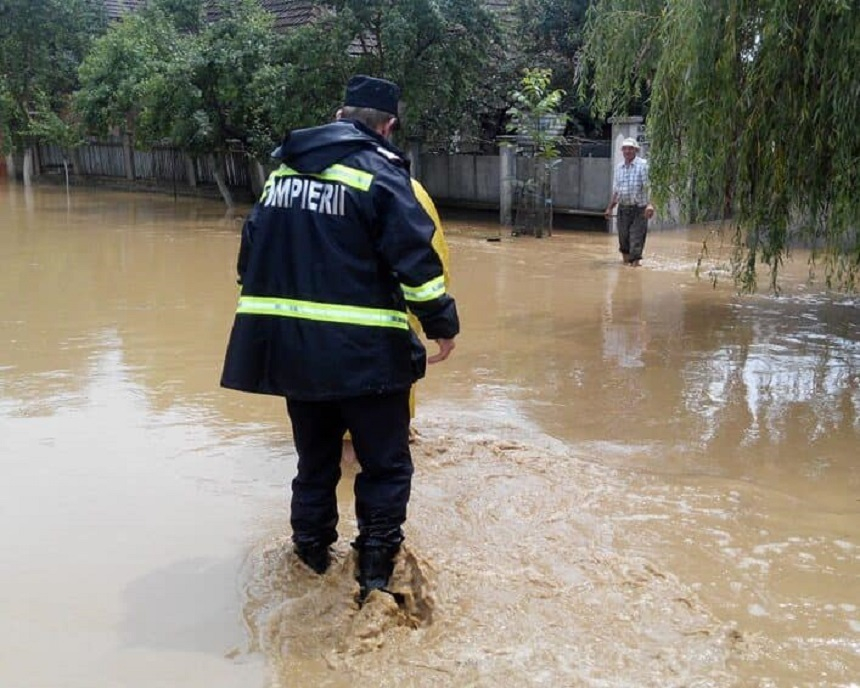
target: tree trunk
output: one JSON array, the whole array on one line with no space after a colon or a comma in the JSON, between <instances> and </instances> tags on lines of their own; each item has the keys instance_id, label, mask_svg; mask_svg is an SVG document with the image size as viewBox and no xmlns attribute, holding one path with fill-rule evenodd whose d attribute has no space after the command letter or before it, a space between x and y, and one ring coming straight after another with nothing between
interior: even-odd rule
<instances>
[{"instance_id":1,"label":"tree trunk","mask_svg":"<svg viewBox=\"0 0 860 688\"><path fill-rule=\"evenodd\" d=\"M123 149L126 178L131 181L134 181L136 176L135 172L134 153L132 143L132 138L131 134L127 133L123 135Z\"/></svg>"},{"instance_id":2,"label":"tree trunk","mask_svg":"<svg viewBox=\"0 0 860 688\"><path fill-rule=\"evenodd\" d=\"M420 182L422 179L421 158L422 148L422 140L420 139L414 138L409 140L410 173L412 177Z\"/></svg>"},{"instance_id":3,"label":"tree trunk","mask_svg":"<svg viewBox=\"0 0 860 688\"><path fill-rule=\"evenodd\" d=\"M188 183L191 188L197 188L197 177L194 157L187 154L184 155L186 170L186 174Z\"/></svg>"},{"instance_id":4,"label":"tree trunk","mask_svg":"<svg viewBox=\"0 0 860 688\"><path fill-rule=\"evenodd\" d=\"M37 177L41 175L42 166L41 163L41 157L38 144L34 144L32 148L32 152L33 156L32 161L32 173L33 177Z\"/></svg>"},{"instance_id":5,"label":"tree trunk","mask_svg":"<svg viewBox=\"0 0 860 688\"><path fill-rule=\"evenodd\" d=\"M71 161L72 169L73 173L79 176L84 176L84 171L82 163L79 149L76 147L74 147L69 150L69 156Z\"/></svg>"},{"instance_id":6,"label":"tree trunk","mask_svg":"<svg viewBox=\"0 0 860 688\"><path fill-rule=\"evenodd\" d=\"M252 191L256 199L259 198L263 192L266 181L265 171L261 163L255 159L250 159L249 163Z\"/></svg>"},{"instance_id":7,"label":"tree trunk","mask_svg":"<svg viewBox=\"0 0 860 688\"><path fill-rule=\"evenodd\" d=\"M217 186L228 208L231 209L235 206L230 190L225 181L221 155L212 155L213 169L213 176Z\"/></svg>"},{"instance_id":8,"label":"tree trunk","mask_svg":"<svg viewBox=\"0 0 860 688\"><path fill-rule=\"evenodd\" d=\"M33 169L33 151L31 147L27 147L24 152L22 170L23 181L24 185L28 187L32 185Z\"/></svg>"},{"instance_id":9,"label":"tree trunk","mask_svg":"<svg viewBox=\"0 0 860 688\"><path fill-rule=\"evenodd\" d=\"M8 178L13 180L16 179L17 169L16 171L15 157L13 153L9 153L6 157L6 169Z\"/></svg>"},{"instance_id":10,"label":"tree trunk","mask_svg":"<svg viewBox=\"0 0 860 688\"><path fill-rule=\"evenodd\" d=\"M546 175L546 167L543 161L539 158L535 158L535 164L536 196L535 200L536 220L534 234L536 238L543 238L545 227Z\"/></svg>"}]
</instances>

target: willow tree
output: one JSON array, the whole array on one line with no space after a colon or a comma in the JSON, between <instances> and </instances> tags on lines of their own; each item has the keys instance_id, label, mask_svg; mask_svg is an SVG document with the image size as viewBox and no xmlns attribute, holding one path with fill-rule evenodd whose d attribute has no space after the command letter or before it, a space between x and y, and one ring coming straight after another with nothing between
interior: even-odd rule
<instances>
[{"instance_id":1,"label":"willow tree","mask_svg":"<svg viewBox=\"0 0 860 688\"><path fill-rule=\"evenodd\" d=\"M726 219L734 230L734 276L743 290L754 290L758 265L769 267L772 288L777 288L780 267L793 245L812 247L812 265L823 263L828 286L854 290L860 268L860 205L856 202L860 181L860 137L856 132L860 105L860 5L852 0L759 0L753 4L739 0L598 0L588 15L581 78L594 86L598 113L624 115L634 98L647 97L652 177L656 198L679 200L693 219Z\"/></svg>"}]
</instances>

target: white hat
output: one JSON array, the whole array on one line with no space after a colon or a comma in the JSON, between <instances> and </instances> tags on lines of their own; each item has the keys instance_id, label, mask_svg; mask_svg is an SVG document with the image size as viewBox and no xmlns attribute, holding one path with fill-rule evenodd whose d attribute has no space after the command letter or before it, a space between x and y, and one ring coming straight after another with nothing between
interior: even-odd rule
<instances>
[{"instance_id":1,"label":"white hat","mask_svg":"<svg viewBox=\"0 0 860 688\"><path fill-rule=\"evenodd\" d=\"M621 144L621 148L628 147L632 147L636 149L640 149L640 145L636 139L628 137L623 140Z\"/></svg>"}]
</instances>

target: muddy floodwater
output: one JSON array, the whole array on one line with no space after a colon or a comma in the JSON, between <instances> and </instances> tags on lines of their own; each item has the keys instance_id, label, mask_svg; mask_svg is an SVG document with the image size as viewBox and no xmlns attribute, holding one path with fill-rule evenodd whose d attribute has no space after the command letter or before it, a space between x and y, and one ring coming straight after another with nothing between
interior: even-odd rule
<instances>
[{"instance_id":1,"label":"muddy floodwater","mask_svg":"<svg viewBox=\"0 0 860 688\"><path fill-rule=\"evenodd\" d=\"M349 465L340 489L341 520L336 562L324 577L312 576L289 552L288 503L296 456L281 400L221 390L217 382L236 299L235 259L244 207L230 217L218 202L99 191L0 186L0 686L5 688L531 687L860 687L860 298L829 295L807 276L805 254L787 262L782 295L737 296L725 273L727 252L715 238L704 266L721 277L716 286L693 274L706 231L700 227L651 233L641 269L621 266L613 235L559 230L551 238L511 237L490 220L447 220L453 285L464 327L451 360L433 367L418 387L414 484L404 547L392 584L399 599L377 593L358 610L349 542L355 535Z\"/></svg>"}]
</instances>

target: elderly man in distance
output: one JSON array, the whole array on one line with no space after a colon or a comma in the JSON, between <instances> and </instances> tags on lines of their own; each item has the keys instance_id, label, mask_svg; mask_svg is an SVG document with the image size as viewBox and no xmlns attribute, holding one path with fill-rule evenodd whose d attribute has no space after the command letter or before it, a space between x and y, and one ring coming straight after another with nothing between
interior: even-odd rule
<instances>
[{"instance_id":1,"label":"elderly man in distance","mask_svg":"<svg viewBox=\"0 0 860 688\"><path fill-rule=\"evenodd\" d=\"M627 138L623 140L621 149L624 161L617 166L615 170L612 196L605 212L607 218L611 217L613 209L618 206L617 226L618 230L619 248L624 264L635 267L640 266L647 233L648 221L654 214L654 208L650 201L650 193L647 161L638 156L640 145L634 138Z\"/></svg>"}]
</instances>

